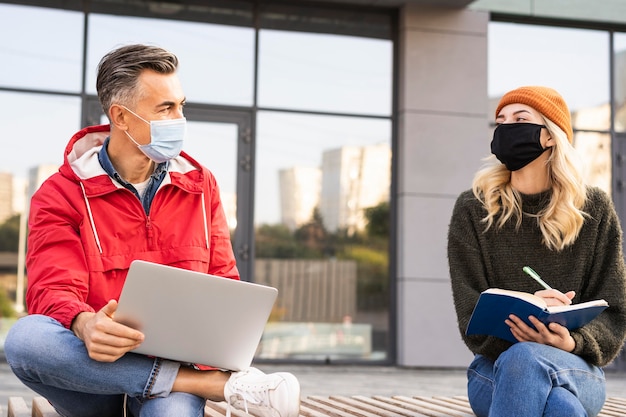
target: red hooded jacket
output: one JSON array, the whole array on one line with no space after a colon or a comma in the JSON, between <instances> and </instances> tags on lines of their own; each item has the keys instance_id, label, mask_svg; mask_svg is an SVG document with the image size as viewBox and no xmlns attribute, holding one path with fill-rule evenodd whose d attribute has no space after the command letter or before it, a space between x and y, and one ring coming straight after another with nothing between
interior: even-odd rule
<instances>
[{"instance_id":1,"label":"red hooded jacket","mask_svg":"<svg viewBox=\"0 0 626 417\"><path fill-rule=\"evenodd\" d=\"M139 199L130 191L111 179L99 164L97 154L109 133L109 125L86 127L72 137L65 150L64 162L59 171L46 180L31 199L27 259L28 288L26 297L28 313L49 315L68 328L78 313L86 311L93 312L99 310L111 299L118 299L131 261L139 259L235 279L240 279L231 245L230 235L215 178L207 169L184 153L170 161L168 171L153 200L149 217L145 212Z\"/></svg>"}]
</instances>

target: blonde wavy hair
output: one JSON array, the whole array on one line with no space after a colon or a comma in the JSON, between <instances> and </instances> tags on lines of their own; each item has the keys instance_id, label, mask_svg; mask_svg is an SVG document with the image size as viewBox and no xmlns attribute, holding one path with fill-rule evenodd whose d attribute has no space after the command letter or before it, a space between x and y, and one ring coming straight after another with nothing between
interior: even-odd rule
<instances>
[{"instance_id":1,"label":"blonde wavy hair","mask_svg":"<svg viewBox=\"0 0 626 417\"><path fill-rule=\"evenodd\" d=\"M542 243L552 250L560 251L575 241L583 225L586 214L583 210L587 197L582 172L582 161L569 141L565 132L554 123L541 115L549 132L556 142L546 163L552 192L548 205L536 214L524 213L521 207L521 194L510 185L511 172L492 155L485 158L486 164L475 175L472 186L474 195L480 200L487 211L487 215L482 220L486 225L485 232L494 225L500 229L511 219L515 219L516 228L520 228L523 215L535 217L543 236Z\"/></svg>"}]
</instances>

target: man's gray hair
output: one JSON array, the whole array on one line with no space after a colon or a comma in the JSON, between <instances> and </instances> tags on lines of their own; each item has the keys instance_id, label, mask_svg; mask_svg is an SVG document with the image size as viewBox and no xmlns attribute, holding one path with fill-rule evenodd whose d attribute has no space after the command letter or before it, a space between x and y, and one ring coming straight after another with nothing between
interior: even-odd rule
<instances>
[{"instance_id":1,"label":"man's gray hair","mask_svg":"<svg viewBox=\"0 0 626 417\"><path fill-rule=\"evenodd\" d=\"M138 89L138 78L144 69L152 70L162 74L171 74L177 70L178 58L172 53L160 47L138 44L121 47L110 52L103 57L98 65L96 87L101 105L105 114L110 117L109 110L112 104L118 103L130 106L134 105L140 93Z\"/></svg>"}]
</instances>

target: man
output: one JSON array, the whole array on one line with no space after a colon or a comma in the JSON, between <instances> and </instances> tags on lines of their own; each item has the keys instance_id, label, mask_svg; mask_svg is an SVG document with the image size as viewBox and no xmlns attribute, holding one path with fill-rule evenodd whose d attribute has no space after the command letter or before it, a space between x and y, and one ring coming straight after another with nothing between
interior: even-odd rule
<instances>
[{"instance_id":1,"label":"man","mask_svg":"<svg viewBox=\"0 0 626 417\"><path fill-rule=\"evenodd\" d=\"M183 115L185 97L176 72L178 63L176 56L161 48L143 45L128 45L115 50L104 56L98 67L97 90L104 111L111 125L87 127L74 135L65 149L64 163L58 172L46 181L32 198L29 225L27 264L29 283L26 297L29 314L13 326L5 343L5 355L13 371L24 384L48 399L58 412L65 416L119 416L129 411L135 416L203 416L205 400L226 401L236 407L261 416L291 417L299 414L299 383L290 373L265 374L254 368L234 373L131 353L143 340L143 333L113 321L117 303L131 260L140 259L208 273L232 279L239 279L217 183L212 174L181 150L186 131L186 121Z\"/></svg>"}]
</instances>

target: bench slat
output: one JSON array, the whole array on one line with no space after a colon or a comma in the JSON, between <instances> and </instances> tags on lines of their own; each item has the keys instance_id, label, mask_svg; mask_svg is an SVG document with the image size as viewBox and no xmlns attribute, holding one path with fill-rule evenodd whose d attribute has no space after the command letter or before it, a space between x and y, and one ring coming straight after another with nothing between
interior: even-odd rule
<instances>
[{"instance_id":1,"label":"bench slat","mask_svg":"<svg viewBox=\"0 0 626 417\"><path fill-rule=\"evenodd\" d=\"M445 415L438 413L433 413L428 410L414 410L401 407L380 400L386 397L376 397L358 396L354 396L354 398L367 404L378 407L384 410L391 412L396 416L417 417L446 417Z\"/></svg>"},{"instance_id":2,"label":"bench slat","mask_svg":"<svg viewBox=\"0 0 626 417\"><path fill-rule=\"evenodd\" d=\"M216 409L212 406L213 402L209 401L207 401L207 402L204 409L204 416L207 417L223 417L225 414L221 412L223 410L219 409Z\"/></svg>"},{"instance_id":3,"label":"bench slat","mask_svg":"<svg viewBox=\"0 0 626 417\"><path fill-rule=\"evenodd\" d=\"M35 417L60 417L60 416L45 398L41 397L34 397L32 403L32 416Z\"/></svg>"},{"instance_id":4,"label":"bench slat","mask_svg":"<svg viewBox=\"0 0 626 417\"><path fill-rule=\"evenodd\" d=\"M316 401L314 398L309 397L301 400L301 406L304 405L310 408L322 413L327 416L336 417L363 417L363 414L353 414L349 412L345 411L344 407L335 407L328 405L323 402Z\"/></svg>"},{"instance_id":5,"label":"bench slat","mask_svg":"<svg viewBox=\"0 0 626 417\"><path fill-rule=\"evenodd\" d=\"M9 397L8 402L8 412L7 417L31 417L31 413L29 408L24 398L20 397Z\"/></svg>"},{"instance_id":6,"label":"bench slat","mask_svg":"<svg viewBox=\"0 0 626 417\"><path fill-rule=\"evenodd\" d=\"M626 411L626 399L622 399L610 398L605 402L604 408L611 410L617 410L622 412Z\"/></svg>"},{"instance_id":7,"label":"bench slat","mask_svg":"<svg viewBox=\"0 0 626 417\"><path fill-rule=\"evenodd\" d=\"M463 398L457 397L449 397L435 396L431 399L439 401L443 404L449 404L459 406L463 410L469 413L473 413L467 397ZM418 397L421 398L428 398L426 397Z\"/></svg>"},{"instance_id":8,"label":"bench slat","mask_svg":"<svg viewBox=\"0 0 626 417\"><path fill-rule=\"evenodd\" d=\"M398 397L391 398L379 396L374 396L375 399L389 403L401 408L417 411L426 415L434 417L467 417L466 414L458 412L452 408L444 407L414 398L406 397Z\"/></svg>"},{"instance_id":9,"label":"bench slat","mask_svg":"<svg viewBox=\"0 0 626 417\"><path fill-rule=\"evenodd\" d=\"M386 410L380 408L351 397L331 396L330 398L339 402L341 402L354 407L365 410L365 411L376 415L382 417L392 417L397 415L390 411Z\"/></svg>"},{"instance_id":10,"label":"bench slat","mask_svg":"<svg viewBox=\"0 0 626 417\"><path fill-rule=\"evenodd\" d=\"M412 398L406 397L393 397L396 398L405 398L408 400L416 400L448 409L458 411L459 413L458 415L462 417L468 417L475 416L468 402L463 403L459 402L455 402L444 400L440 398L432 397L417 396Z\"/></svg>"},{"instance_id":11,"label":"bench slat","mask_svg":"<svg viewBox=\"0 0 626 417\"><path fill-rule=\"evenodd\" d=\"M218 416L225 416L227 412L229 405L225 401L217 402L207 401L205 408L205 417ZM242 417L252 417L243 411L237 409L231 406L231 416ZM207 407L212 414L206 414Z\"/></svg>"},{"instance_id":12,"label":"bench slat","mask_svg":"<svg viewBox=\"0 0 626 417\"><path fill-rule=\"evenodd\" d=\"M370 412L350 405L344 402L337 401L335 398L316 396L311 396L302 401L312 407L327 411L332 410L336 410L340 412L339 417L380 417L380 413Z\"/></svg>"},{"instance_id":13,"label":"bench slat","mask_svg":"<svg viewBox=\"0 0 626 417\"><path fill-rule=\"evenodd\" d=\"M618 406L626 407L626 398L610 397L607 400L608 403Z\"/></svg>"},{"instance_id":14,"label":"bench slat","mask_svg":"<svg viewBox=\"0 0 626 417\"><path fill-rule=\"evenodd\" d=\"M300 410L300 416L303 417L327 417L327 414L319 411L315 409L308 407L306 403L301 403Z\"/></svg>"}]
</instances>

